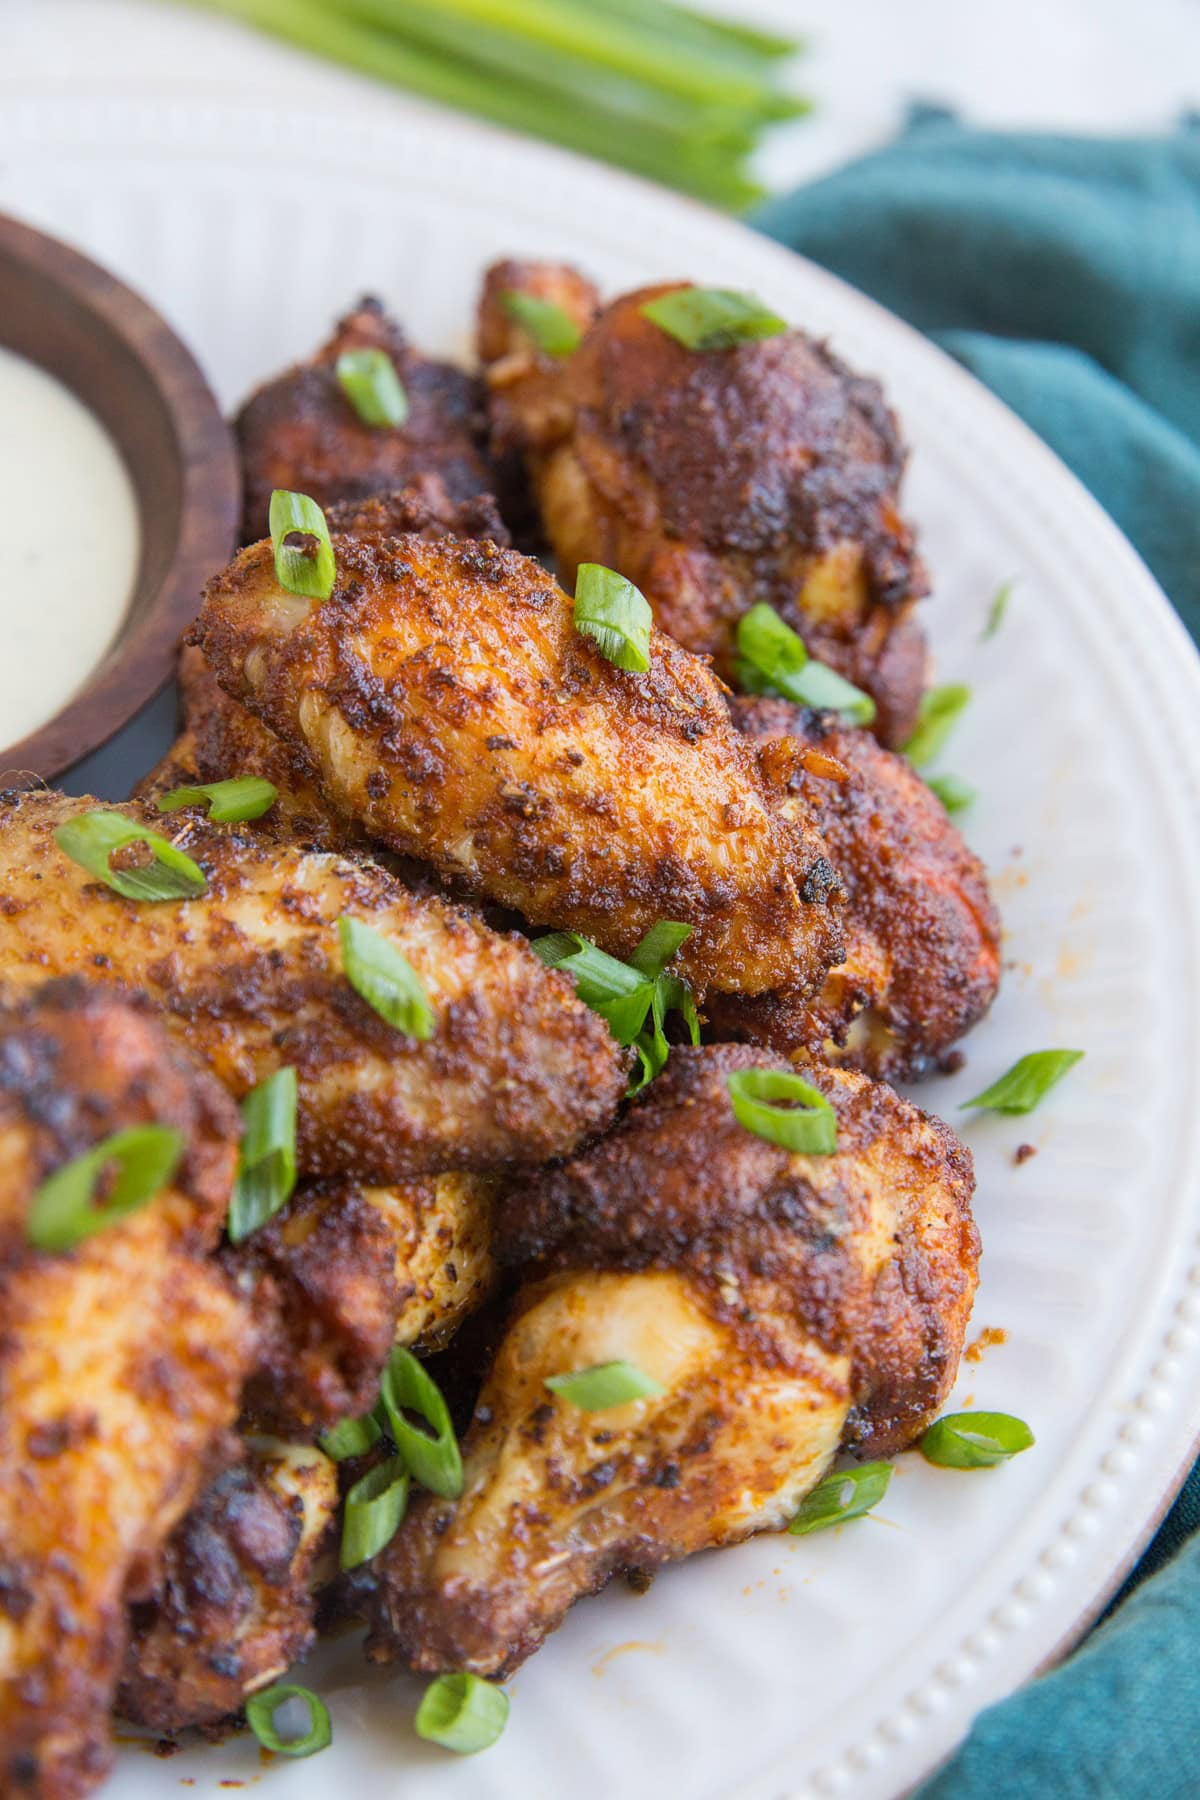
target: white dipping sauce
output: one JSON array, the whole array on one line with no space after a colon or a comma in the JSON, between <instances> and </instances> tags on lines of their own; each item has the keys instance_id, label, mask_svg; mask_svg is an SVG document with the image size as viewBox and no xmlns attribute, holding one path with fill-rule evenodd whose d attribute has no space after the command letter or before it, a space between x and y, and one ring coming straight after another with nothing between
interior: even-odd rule
<instances>
[{"instance_id":1,"label":"white dipping sauce","mask_svg":"<svg viewBox=\"0 0 1200 1800\"><path fill-rule=\"evenodd\" d=\"M97 419L67 387L28 360L0 346L0 527L4 549L4 577L0 585L0 747L11 745L52 718L83 685L115 638L129 604L137 571L140 532L136 495L120 454Z\"/></svg>"}]
</instances>

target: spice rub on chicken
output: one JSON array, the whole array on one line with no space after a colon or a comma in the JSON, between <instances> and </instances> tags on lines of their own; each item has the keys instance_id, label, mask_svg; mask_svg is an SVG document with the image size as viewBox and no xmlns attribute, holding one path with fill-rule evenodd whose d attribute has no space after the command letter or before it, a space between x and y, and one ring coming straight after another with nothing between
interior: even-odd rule
<instances>
[{"instance_id":1,"label":"spice rub on chicken","mask_svg":"<svg viewBox=\"0 0 1200 1800\"><path fill-rule=\"evenodd\" d=\"M720 674L732 678L736 621L757 601L774 605L817 657L874 697L880 740L899 746L911 733L925 680L926 641L913 609L929 586L911 532L898 507L906 450L878 382L853 371L820 342L798 330L715 349L688 349L643 314L645 303L691 284L663 284L638 290L599 308L593 290L559 266L505 262L487 272L480 309L480 348L487 370L495 446L524 454L545 533L568 585L579 563L594 561L616 569L643 590L661 627L687 648L714 656ZM538 350L525 326L509 317L503 296L514 291L554 300L584 332L576 350L558 358Z\"/></svg>"},{"instance_id":2,"label":"spice rub on chicken","mask_svg":"<svg viewBox=\"0 0 1200 1800\"><path fill-rule=\"evenodd\" d=\"M326 799L390 849L430 863L447 882L519 911L530 924L577 930L616 956L628 956L651 925L668 918L694 927L676 966L698 988L753 993L784 984L814 991L841 952L835 880L817 832L801 817L783 821L766 804L752 752L731 725L721 686L705 663L655 631L646 674L617 669L574 624L572 602L536 562L490 544L400 537L377 543L334 535L338 582L323 603L299 597L278 585L270 543L250 546L209 586L194 637L226 691L311 760Z\"/></svg>"},{"instance_id":3,"label":"spice rub on chicken","mask_svg":"<svg viewBox=\"0 0 1200 1800\"><path fill-rule=\"evenodd\" d=\"M252 1321L219 1267L208 1258L225 1218L235 1168L241 1121L215 1081L169 1039L147 1006L78 980L52 983L0 1010L0 1791L35 1800L71 1800L92 1790L111 1762L109 1716L125 1650L127 1602L147 1590L161 1548L191 1504L236 1417L241 1380L253 1350ZM178 1132L182 1148L175 1174L157 1195L68 1248L39 1250L29 1239L36 1198L46 1179L117 1134L154 1124Z\"/></svg>"},{"instance_id":4,"label":"spice rub on chicken","mask_svg":"<svg viewBox=\"0 0 1200 1800\"><path fill-rule=\"evenodd\" d=\"M982 865L937 799L906 759L881 747L871 735L828 712L815 712L782 700L735 698L730 704L735 723L757 745L764 786L781 812L796 806L816 821L846 889L844 962L830 970L816 999L781 992L748 1000L713 995L709 1010L712 1036L768 1043L786 1053L844 1063L890 1081L924 1075L989 1009L999 986L1001 929Z\"/></svg>"},{"instance_id":5,"label":"spice rub on chicken","mask_svg":"<svg viewBox=\"0 0 1200 1800\"><path fill-rule=\"evenodd\" d=\"M509 1197L498 1243L521 1276L517 1299L464 1442L464 1489L458 1502L422 1495L380 1559L369 1655L424 1670L464 1669L495 1678L518 1666L577 1600L623 1569L642 1570L785 1523L840 1447L886 1456L912 1443L937 1412L954 1378L976 1282L978 1242L970 1211L971 1157L946 1127L855 1071L806 1070L835 1111L838 1143L833 1155L795 1154L746 1130L734 1116L726 1079L741 1069L788 1066L767 1050L732 1045L674 1051L666 1069L604 1141ZM662 1392L589 1413L547 1388L547 1378L616 1361L630 1362Z\"/></svg>"},{"instance_id":6,"label":"spice rub on chicken","mask_svg":"<svg viewBox=\"0 0 1200 1800\"><path fill-rule=\"evenodd\" d=\"M459 1169L535 1163L569 1151L612 1118L625 1086L624 1057L602 1020L579 1000L569 979L545 968L522 938L493 931L473 913L407 890L374 864L273 842L234 826L215 826L192 810L171 816L171 840L198 864L207 882L203 895L162 905L123 899L68 857L55 841L55 830L93 809L98 802L47 792L0 795L0 991L27 989L51 974L80 971L148 993L171 1031L197 1051L237 1098L286 1065L296 1068L299 1093L297 1156L302 1172L384 1181ZM347 915L405 957L425 989L433 1015L432 1034L424 1040L390 1026L351 986L343 966L337 921ZM159 832L164 816L130 801L119 811Z\"/></svg>"},{"instance_id":7,"label":"spice rub on chicken","mask_svg":"<svg viewBox=\"0 0 1200 1800\"><path fill-rule=\"evenodd\" d=\"M376 299L366 297L338 323L332 335L312 356L259 387L242 406L235 423L244 479L243 540L252 541L267 533L270 498L275 488L305 493L324 507L400 490L419 476L437 475L452 502L467 502L496 491L496 476L487 456L484 400L479 380L448 363L421 356ZM344 352L379 351L389 359L407 402L406 417L397 425L366 424L338 380L337 363Z\"/></svg>"}]
</instances>

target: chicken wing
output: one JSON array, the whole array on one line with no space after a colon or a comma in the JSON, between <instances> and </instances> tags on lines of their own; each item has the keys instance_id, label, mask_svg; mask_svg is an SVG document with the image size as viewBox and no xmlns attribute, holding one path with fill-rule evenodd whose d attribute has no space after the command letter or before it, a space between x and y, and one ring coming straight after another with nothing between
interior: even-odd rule
<instances>
[{"instance_id":1,"label":"chicken wing","mask_svg":"<svg viewBox=\"0 0 1200 1800\"><path fill-rule=\"evenodd\" d=\"M125 900L93 880L57 847L54 829L97 804L52 793L0 795L0 989L25 989L51 974L80 970L151 994L172 1031L191 1045L239 1098L285 1064L296 1067L299 1085L298 1158L303 1171L384 1181L458 1168L534 1163L565 1153L612 1118L625 1084L624 1057L602 1020L577 999L570 979L545 969L522 938L501 935L461 909L409 892L374 865L267 841L233 827L214 826L191 810L171 815L172 840L202 867L208 883L204 896L176 904ZM424 1042L392 1028L351 988L342 970L336 921L348 913L405 956L427 991L435 1017L433 1035ZM161 830L165 818L127 802L123 813Z\"/></svg>"},{"instance_id":2,"label":"chicken wing","mask_svg":"<svg viewBox=\"0 0 1200 1800\"><path fill-rule=\"evenodd\" d=\"M394 1343L429 1351L449 1341L465 1317L485 1301L495 1285L494 1220L501 1180L494 1175L451 1173L377 1188L344 1181L306 1182L279 1214L240 1245L226 1247L222 1257L239 1293L247 1300L259 1329L259 1350L243 1394L243 1426L296 1439L310 1439L345 1418L363 1415L377 1401L381 1370Z\"/></svg>"},{"instance_id":3,"label":"chicken wing","mask_svg":"<svg viewBox=\"0 0 1200 1800\"><path fill-rule=\"evenodd\" d=\"M644 303L685 284L665 284L626 295L600 311L575 352L557 361L535 353L521 324L507 320L499 296L514 287L546 299L552 289L580 325L587 323L586 284L572 297L562 270L502 262L484 280L480 341L491 387L495 443L524 451L546 534L568 583L580 562L595 561L618 569L645 592L663 629L688 648L712 655L722 676L732 677L735 622L756 601L775 605L816 656L875 697L881 741L898 746L913 728L925 677L925 641L913 609L928 587L910 529L897 509L905 455L897 424L876 381L855 374L823 344L796 330L729 349L687 349L642 315Z\"/></svg>"},{"instance_id":4,"label":"chicken wing","mask_svg":"<svg viewBox=\"0 0 1200 1800\"><path fill-rule=\"evenodd\" d=\"M846 956L813 1002L783 992L749 999L713 996L708 1019L714 1036L767 1043L785 1053L849 1064L886 1080L925 1075L986 1012L999 988L1001 928L982 867L939 802L905 759L882 748L869 733L844 724L835 714L815 712L773 699L735 699L731 707L736 724L758 744L764 786L782 811L798 803L817 822L848 893L844 917Z\"/></svg>"},{"instance_id":5,"label":"chicken wing","mask_svg":"<svg viewBox=\"0 0 1200 1800\"><path fill-rule=\"evenodd\" d=\"M50 984L18 1005L0 1009L0 1632L0 1793L40 1800L73 1800L100 1781L110 1762L108 1717L124 1651L126 1601L148 1585L160 1548L190 1504L237 1413L239 1387L254 1344L250 1319L218 1267L205 1258L223 1223L234 1173L240 1121L216 1083L171 1042L146 1007L74 979ZM31 1202L43 1180L116 1132L151 1123L176 1128L186 1147L172 1184L149 1203L61 1254L37 1251L26 1238Z\"/></svg>"},{"instance_id":6,"label":"chicken wing","mask_svg":"<svg viewBox=\"0 0 1200 1800\"><path fill-rule=\"evenodd\" d=\"M422 474L437 473L452 501L467 501L496 490L497 476L487 457L484 401L478 380L449 364L424 358L407 341L399 325L387 316L380 302L368 296L338 323L332 336L312 356L259 388L244 404L235 420L244 480L243 538L249 542L266 535L271 492L278 488L306 493L323 505L397 491ZM390 358L407 396L408 416L401 426L365 425L338 382L335 364L344 351L381 350Z\"/></svg>"},{"instance_id":7,"label":"chicken wing","mask_svg":"<svg viewBox=\"0 0 1200 1800\"><path fill-rule=\"evenodd\" d=\"M314 1589L321 1558L337 1528L338 1480L335 1465L316 1448L264 1437L248 1440L244 1459L213 1480L177 1528L166 1547L152 1596L132 1608L132 1631L116 1707L121 1716L154 1731L174 1733L189 1727L211 1727L237 1713L248 1695L278 1679L313 1646Z\"/></svg>"},{"instance_id":8,"label":"chicken wing","mask_svg":"<svg viewBox=\"0 0 1200 1800\"><path fill-rule=\"evenodd\" d=\"M803 819L773 816L761 791L753 754L731 726L721 687L705 663L655 632L648 674L618 670L573 623L572 603L537 563L492 545L400 537L378 546L336 535L338 585L324 604L302 599L277 585L270 544L249 547L209 586L194 636L224 688L282 738L311 757L327 799L391 849L430 862L444 879L516 909L532 924L575 929L618 956L628 956L651 925L665 917L695 927L678 960L680 973L699 987L754 993L783 984L814 990L841 952L833 874L818 835Z\"/></svg>"},{"instance_id":9,"label":"chicken wing","mask_svg":"<svg viewBox=\"0 0 1200 1800\"><path fill-rule=\"evenodd\" d=\"M367 834L350 820L338 817L319 792L310 759L303 750L286 744L221 689L198 647L182 647L177 675L182 721L182 734L161 762L134 787L134 797L152 801L179 787L253 775L269 780L278 790L276 803L254 823L257 831L317 848L375 850ZM426 475L399 492L333 506L327 516L335 529L372 540L409 531L429 539L447 536L483 538L506 546L509 536L489 495L458 503L451 501L440 476ZM437 885L430 872L409 861L397 869L406 886L431 890Z\"/></svg>"},{"instance_id":10,"label":"chicken wing","mask_svg":"<svg viewBox=\"0 0 1200 1800\"><path fill-rule=\"evenodd\" d=\"M745 1130L733 1116L725 1078L744 1067L787 1068L781 1058L746 1045L675 1050L666 1070L604 1141L511 1197L500 1236L504 1256L522 1269L520 1293L463 1446L465 1483L458 1503L424 1495L376 1565L378 1584L368 1655L426 1670L461 1669L502 1677L533 1651L574 1602L623 1569L641 1570L783 1524L841 1446L884 1455L910 1444L937 1410L953 1378L975 1288L978 1244L970 1209L971 1159L947 1128L858 1073L817 1068L806 1073L837 1111L838 1147L832 1156L796 1155ZM588 1413L546 1388L546 1378L623 1359L660 1385L663 1394Z\"/></svg>"}]
</instances>

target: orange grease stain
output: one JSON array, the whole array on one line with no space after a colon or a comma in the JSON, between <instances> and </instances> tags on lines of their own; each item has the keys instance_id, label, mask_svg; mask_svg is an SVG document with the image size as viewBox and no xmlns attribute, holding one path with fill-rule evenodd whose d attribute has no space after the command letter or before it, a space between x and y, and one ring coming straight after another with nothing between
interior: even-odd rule
<instances>
[{"instance_id":1,"label":"orange grease stain","mask_svg":"<svg viewBox=\"0 0 1200 1800\"><path fill-rule=\"evenodd\" d=\"M996 1345L1001 1345L1006 1342L1006 1331L1000 1328L984 1327L965 1350L965 1360L974 1364L978 1364L986 1350Z\"/></svg>"},{"instance_id":2,"label":"orange grease stain","mask_svg":"<svg viewBox=\"0 0 1200 1800\"><path fill-rule=\"evenodd\" d=\"M666 1647L665 1641L661 1639L652 1641L632 1640L614 1647L603 1654L592 1666L592 1675L601 1676L607 1672L608 1665L617 1658L631 1652L645 1652L656 1655L664 1654Z\"/></svg>"}]
</instances>

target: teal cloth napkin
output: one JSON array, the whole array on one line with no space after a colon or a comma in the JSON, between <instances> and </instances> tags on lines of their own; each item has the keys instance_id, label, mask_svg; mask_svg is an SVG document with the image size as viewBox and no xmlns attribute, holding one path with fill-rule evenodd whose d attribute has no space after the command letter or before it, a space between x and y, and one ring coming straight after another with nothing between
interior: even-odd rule
<instances>
[{"instance_id":1,"label":"teal cloth napkin","mask_svg":"<svg viewBox=\"0 0 1200 1800\"><path fill-rule=\"evenodd\" d=\"M753 220L761 229L828 267L930 335L1005 400L1068 463L1137 546L1196 639L1200 634L1200 122L1193 118L1168 137L1117 141L970 130L948 114L925 107L897 143L761 209ZM1200 1795L1200 1536L1200 1463L1102 1625L1064 1665L981 1715L957 1756L921 1790L920 1800L1190 1800Z\"/></svg>"}]
</instances>

